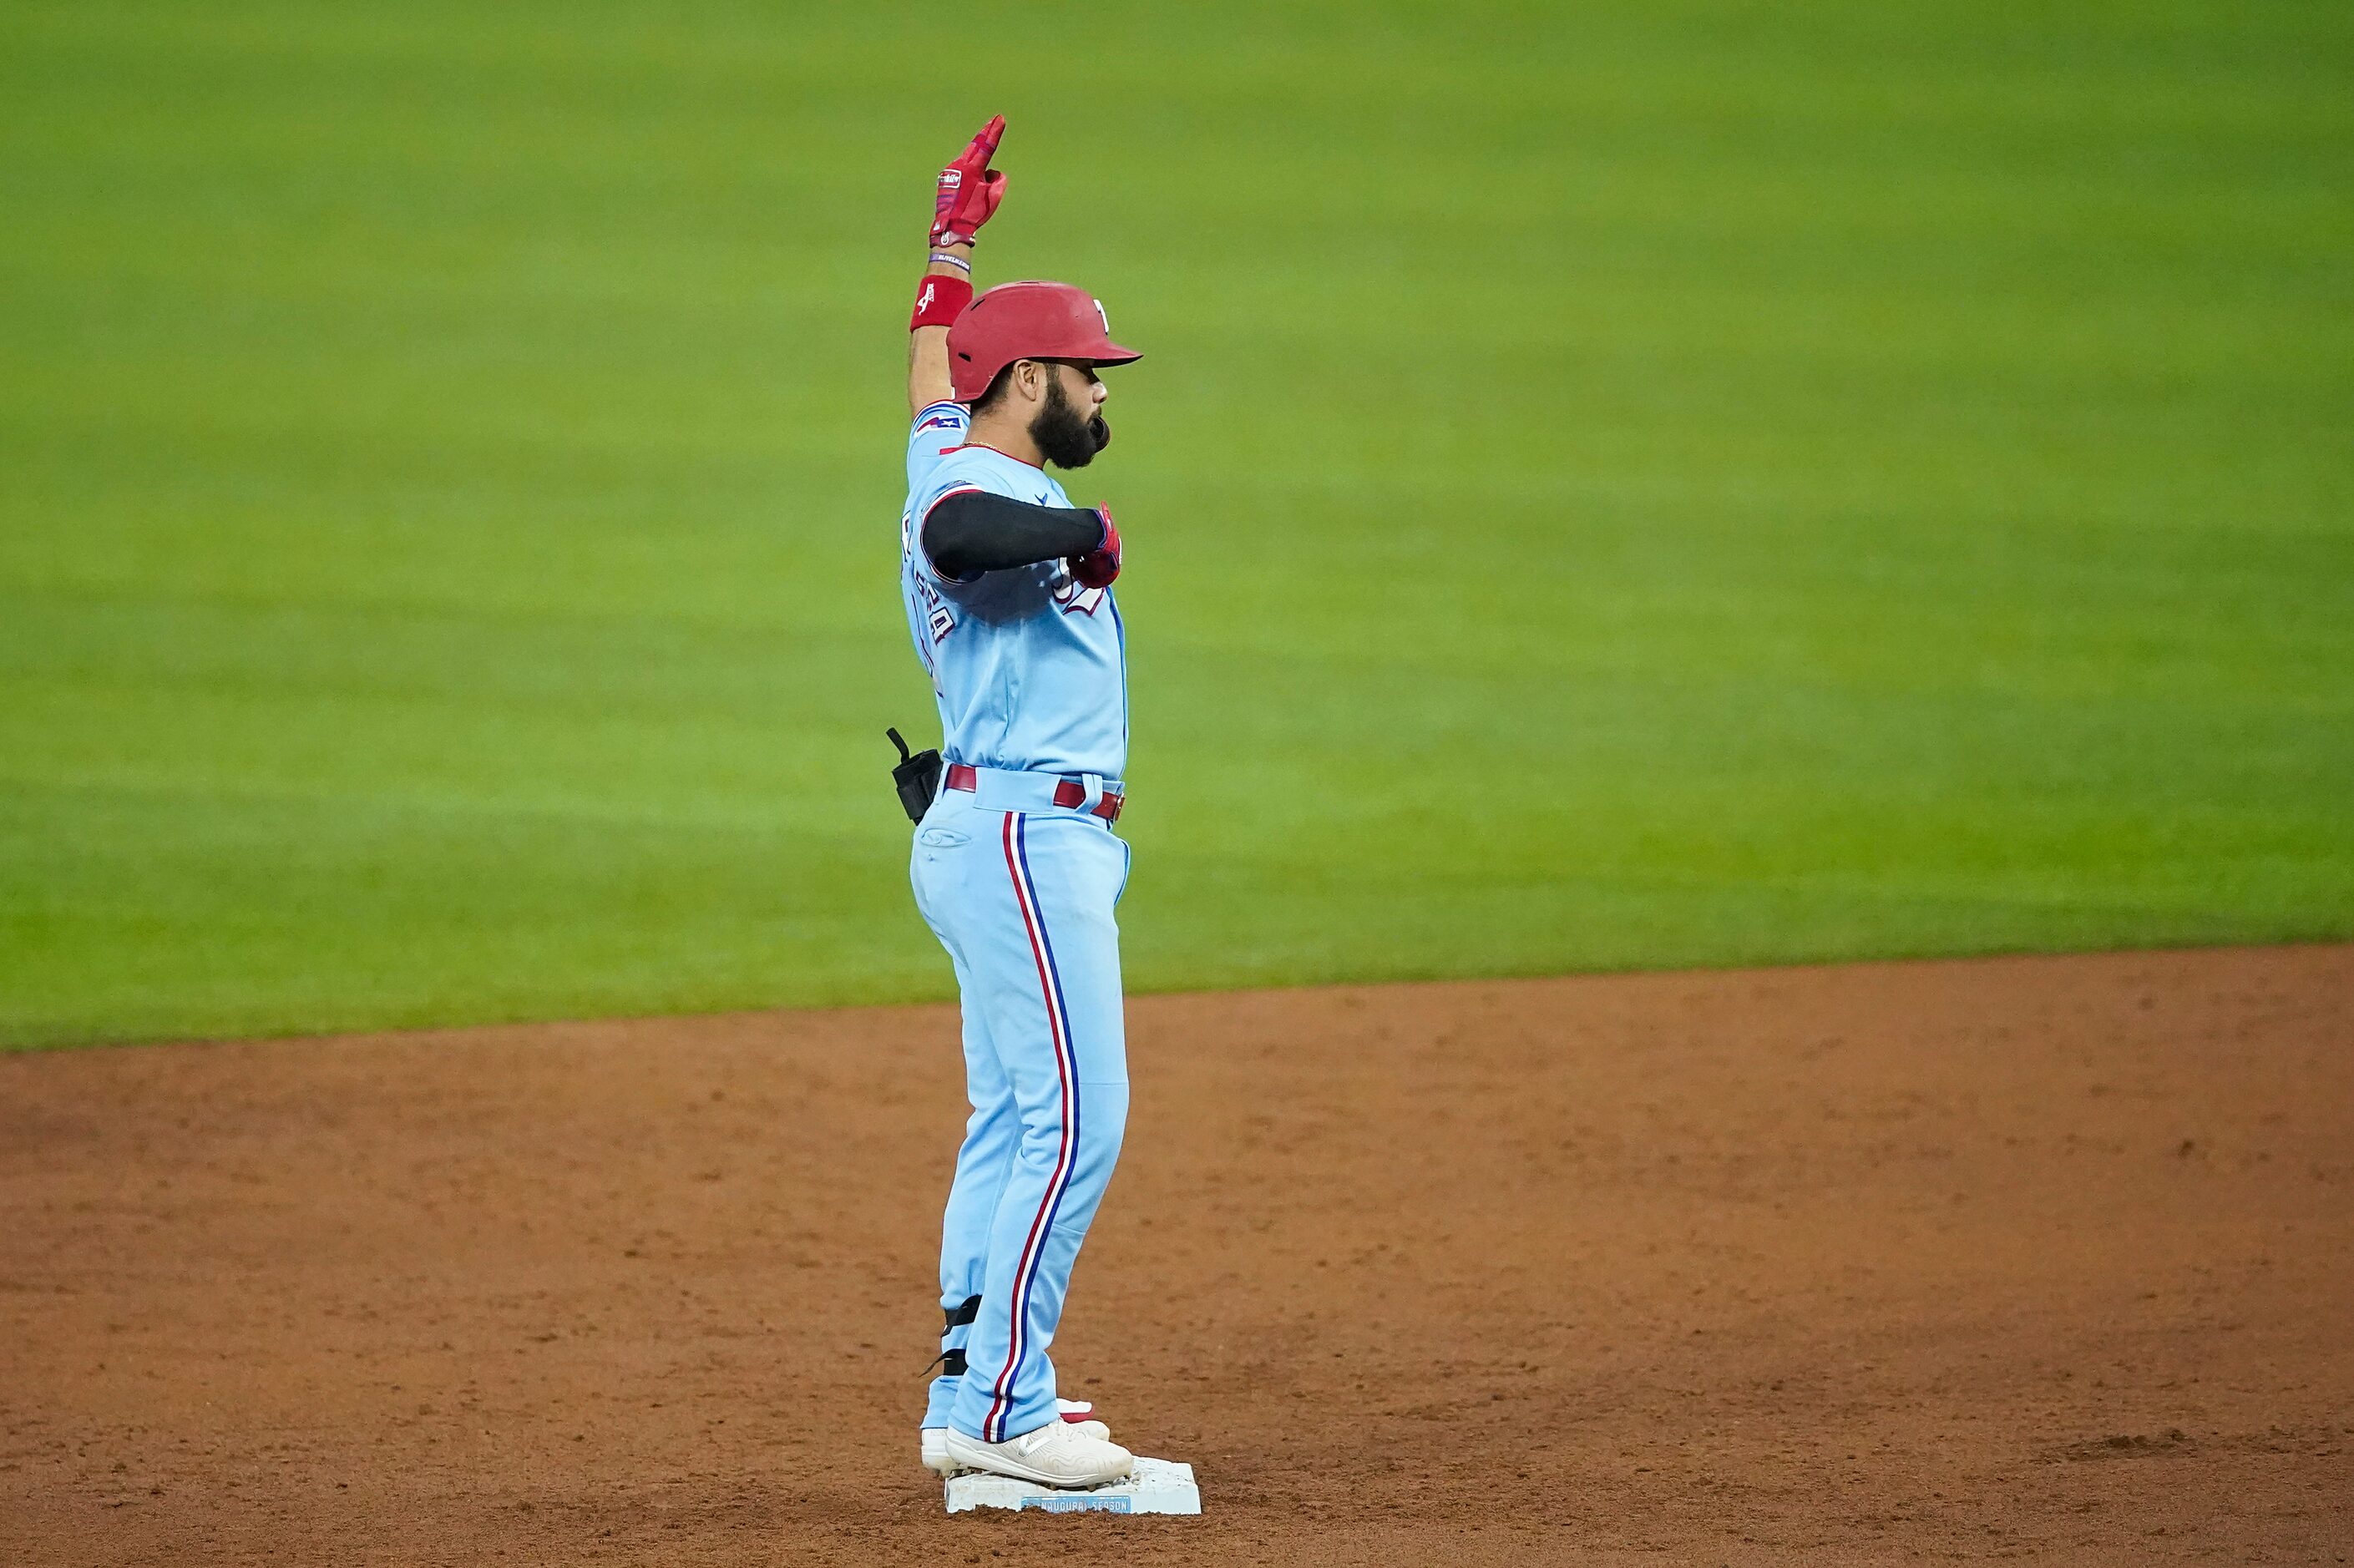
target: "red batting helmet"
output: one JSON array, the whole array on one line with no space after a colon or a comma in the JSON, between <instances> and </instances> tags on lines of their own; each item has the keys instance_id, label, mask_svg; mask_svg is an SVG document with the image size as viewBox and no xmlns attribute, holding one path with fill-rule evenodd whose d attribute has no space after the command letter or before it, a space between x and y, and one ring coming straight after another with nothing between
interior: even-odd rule
<instances>
[{"instance_id":1,"label":"red batting helmet","mask_svg":"<svg viewBox=\"0 0 2354 1568\"><path fill-rule=\"evenodd\" d=\"M970 300L950 326L948 341L953 397L969 405L981 397L1002 369L1019 359L1076 359L1102 365L1131 363L1141 355L1109 340L1108 320L1099 301L1076 286L1052 281L1017 281L996 285Z\"/></svg>"}]
</instances>

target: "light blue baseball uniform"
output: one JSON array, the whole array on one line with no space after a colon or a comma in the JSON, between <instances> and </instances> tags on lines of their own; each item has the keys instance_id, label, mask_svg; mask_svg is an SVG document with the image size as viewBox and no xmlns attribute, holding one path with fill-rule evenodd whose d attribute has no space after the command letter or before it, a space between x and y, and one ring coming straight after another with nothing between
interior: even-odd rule
<instances>
[{"instance_id":1,"label":"light blue baseball uniform","mask_svg":"<svg viewBox=\"0 0 2354 1568\"><path fill-rule=\"evenodd\" d=\"M901 521L901 581L912 638L938 696L946 761L976 768L974 790L942 788L916 832L910 872L918 908L948 952L960 990L970 1117L945 1213L940 1269L941 1303L949 1312L980 1297L970 1323L952 1323L942 1344L964 1363L932 1381L925 1423L998 1443L1057 1417L1050 1348L1074 1264L1118 1157L1129 1098L1115 906L1127 880L1129 848L1088 806L1119 789L1128 740L1123 627L1110 588L1082 588L1058 560L951 581L934 569L919 542L924 517L941 498L970 489L1064 508L1070 502L1044 471L985 447L965 445L970 417L960 404L939 403L916 417L907 456L909 498ZM1065 778L1081 781L1082 806L1055 806L1055 786Z\"/></svg>"}]
</instances>

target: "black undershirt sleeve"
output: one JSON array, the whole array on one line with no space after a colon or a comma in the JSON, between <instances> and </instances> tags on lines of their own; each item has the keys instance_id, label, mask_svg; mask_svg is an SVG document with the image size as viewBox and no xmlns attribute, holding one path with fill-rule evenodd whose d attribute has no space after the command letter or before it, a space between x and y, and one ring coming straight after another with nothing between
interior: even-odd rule
<instances>
[{"instance_id":1,"label":"black undershirt sleeve","mask_svg":"<svg viewBox=\"0 0 2354 1568\"><path fill-rule=\"evenodd\" d=\"M951 494L932 507L922 526L920 543L930 561L944 577L970 580L986 572L1087 554L1103 543L1102 517L1093 510L1040 505L990 493L969 491Z\"/></svg>"}]
</instances>

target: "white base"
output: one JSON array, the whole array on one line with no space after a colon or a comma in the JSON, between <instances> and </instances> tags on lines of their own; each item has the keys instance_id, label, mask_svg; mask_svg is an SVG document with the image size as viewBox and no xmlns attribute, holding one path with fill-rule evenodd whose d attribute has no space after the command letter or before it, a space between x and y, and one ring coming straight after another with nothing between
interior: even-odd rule
<instances>
[{"instance_id":1,"label":"white base","mask_svg":"<svg viewBox=\"0 0 2354 1568\"><path fill-rule=\"evenodd\" d=\"M1132 1476L1123 1480L1085 1490L1058 1489L973 1470L960 1471L946 1483L946 1509L950 1513L983 1508L1066 1512L1097 1511L1112 1513L1198 1515L1201 1511L1200 1495L1191 1465L1138 1457Z\"/></svg>"}]
</instances>

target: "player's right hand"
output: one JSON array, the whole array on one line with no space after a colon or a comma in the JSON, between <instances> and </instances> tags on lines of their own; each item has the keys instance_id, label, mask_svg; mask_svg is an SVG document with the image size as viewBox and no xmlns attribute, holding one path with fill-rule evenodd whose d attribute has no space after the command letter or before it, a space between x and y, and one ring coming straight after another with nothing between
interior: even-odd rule
<instances>
[{"instance_id":1,"label":"player's right hand","mask_svg":"<svg viewBox=\"0 0 2354 1568\"><path fill-rule=\"evenodd\" d=\"M937 186L935 217L930 234L932 246L971 245L978 232L997 209L1004 189L1005 175L988 168L1005 129L1005 118L999 114L975 136L962 154L941 171Z\"/></svg>"},{"instance_id":2,"label":"player's right hand","mask_svg":"<svg viewBox=\"0 0 2354 1568\"><path fill-rule=\"evenodd\" d=\"M1068 565L1073 578L1086 588L1108 588L1119 575L1121 545L1118 529L1108 508L1097 506L1097 511L1103 523L1103 538L1096 550L1070 558Z\"/></svg>"}]
</instances>

